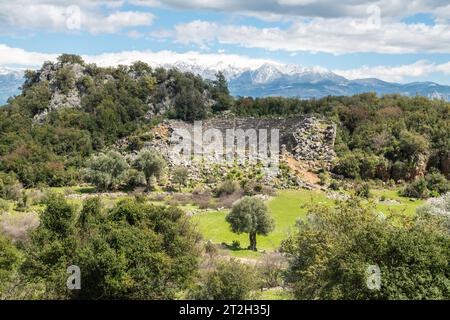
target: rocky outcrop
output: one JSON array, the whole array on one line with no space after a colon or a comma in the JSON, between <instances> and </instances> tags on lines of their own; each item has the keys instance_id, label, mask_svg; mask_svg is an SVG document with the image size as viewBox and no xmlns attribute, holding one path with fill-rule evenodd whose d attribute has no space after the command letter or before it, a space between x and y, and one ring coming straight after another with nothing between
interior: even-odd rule
<instances>
[{"instance_id":1,"label":"rocky outcrop","mask_svg":"<svg viewBox=\"0 0 450 320\"><path fill-rule=\"evenodd\" d=\"M281 177L281 165L287 158L296 159L307 169L328 168L335 157L334 146L336 131L336 126L331 122L313 117L298 117L274 119L238 118L227 116L228 117L214 118L193 124L181 121L171 120L166 120L153 130L154 139L146 143L146 147L157 148L167 159L170 167L181 165L188 166L195 181L206 180L215 175L223 178L228 170L237 167L244 171L252 171L258 165L264 176L263 181L268 182ZM289 179L293 181L295 185L306 185L296 177L287 175ZM246 139L245 150L240 150L239 139ZM250 153L256 149L255 157L250 157ZM250 141L252 136L258 140ZM193 138L197 134L200 138ZM211 142L215 143L211 149Z\"/></svg>"}]
</instances>

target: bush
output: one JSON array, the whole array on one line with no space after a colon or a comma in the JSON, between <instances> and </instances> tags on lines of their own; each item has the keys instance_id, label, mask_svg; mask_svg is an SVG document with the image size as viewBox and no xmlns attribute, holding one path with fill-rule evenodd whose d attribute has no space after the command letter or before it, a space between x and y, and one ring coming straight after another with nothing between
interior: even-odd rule
<instances>
[{"instance_id":1,"label":"bush","mask_svg":"<svg viewBox=\"0 0 450 320\"><path fill-rule=\"evenodd\" d=\"M282 244L282 249L291 257L286 275L287 282L292 286L296 299L368 300L427 299L450 299L448 287L448 262L450 258L449 244L450 236L442 221L431 216L409 216L399 213L391 213L391 219L381 219L374 205L368 205L353 197L350 201L340 202L335 206L319 205L312 206L308 213L308 222L297 223L297 231ZM375 277L372 266L376 266L380 269L379 286L369 286L368 283L375 285L371 280Z\"/></svg>"},{"instance_id":2,"label":"bush","mask_svg":"<svg viewBox=\"0 0 450 320\"><path fill-rule=\"evenodd\" d=\"M14 174L8 174L0 173L0 197L5 199L8 200L12 200L17 201L21 198L23 186L15 176Z\"/></svg>"},{"instance_id":3,"label":"bush","mask_svg":"<svg viewBox=\"0 0 450 320\"><path fill-rule=\"evenodd\" d=\"M119 188L123 183L126 177L124 174L129 167L122 155L117 152L111 151L107 153L102 153L93 157L89 160L87 169L85 173L85 179L96 186L101 191L113 190Z\"/></svg>"},{"instance_id":4,"label":"bush","mask_svg":"<svg viewBox=\"0 0 450 320\"><path fill-rule=\"evenodd\" d=\"M39 298L80 299L174 299L180 291L185 291L195 278L199 260L199 245L200 237L188 217L179 209L152 205L129 199L118 202L107 214L103 214L104 208L98 198L88 199L83 205L82 213L74 220L72 211L62 197L53 197L48 202L41 225L33 232L30 244L25 247L25 261L21 268L27 283L37 282L45 287L34 294ZM67 290L65 285L67 278L66 267L74 263L82 269L82 285L80 290Z\"/></svg>"},{"instance_id":5,"label":"bush","mask_svg":"<svg viewBox=\"0 0 450 320\"><path fill-rule=\"evenodd\" d=\"M190 294L191 298L203 300L243 300L250 299L252 295L252 292L258 288L258 283L254 269L251 267L238 262L234 260L227 262L220 262L215 270L207 274L203 282L191 291Z\"/></svg>"},{"instance_id":6,"label":"bush","mask_svg":"<svg viewBox=\"0 0 450 320\"><path fill-rule=\"evenodd\" d=\"M429 197L430 193L427 187L427 183L425 179L422 177L417 180L408 184L400 193L402 196L415 198L424 199Z\"/></svg>"},{"instance_id":7,"label":"bush","mask_svg":"<svg viewBox=\"0 0 450 320\"><path fill-rule=\"evenodd\" d=\"M263 185L260 183L254 180L247 180L242 183L243 185L244 194L247 196L252 196L257 195L262 193L263 189Z\"/></svg>"},{"instance_id":8,"label":"bush","mask_svg":"<svg viewBox=\"0 0 450 320\"><path fill-rule=\"evenodd\" d=\"M354 153L346 153L340 157L337 164L333 169L335 173L342 175L347 178L349 178L354 179L360 177L359 160Z\"/></svg>"},{"instance_id":9,"label":"bush","mask_svg":"<svg viewBox=\"0 0 450 320\"><path fill-rule=\"evenodd\" d=\"M233 250L237 250L241 249L241 245L239 241L237 240L233 240L231 245L231 249Z\"/></svg>"},{"instance_id":10,"label":"bush","mask_svg":"<svg viewBox=\"0 0 450 320\"><path fill-rule=\"evenodd\" d=\"M430 173L425 176L427 187L433 194L435 196L444 194L450 191L450 183L446 178L445 176L440 173L436 171L435 171L431 173Z\"/></svg>"},{"instance_id":11,"label":"bush","mask_svg":"<svg viewBox=\"0 0 450 320\"><path fill-rule=\"evenodd\" d=\"M124 176L124 180L125 188L129 190L133 190L144 185L145 185L145 178L143 174L137 170L135 169L129 169L125 172Z\"/></svg>"},{"instance_id":12,"label":"bush","mask_svg":"<svg viewBox=\"0 0 450 320\"><path fill-rule=\"evenodd\" d=\"M15 270L18 266L20 261L20 254L17 248L12 244L10 240L6 238L0 233L0 299L3 299L4 292L8 285L11 280Z\"/></svg>"},{"instance_id":13,"label":"bush","mask_svg":"<svg viewBox=\"0 0 450 320\"><path fill-rule=\"evenodd\" d=\"M263 260L258 269L260 274L263 281L262 285L267 288L273 287L282 286L284 282L283 280L284 272L286 265L287 260L282 254L278 253L272 253L264 256Z\"/></svg>"},{"instance_id":14,"label":"bush","mask_svg":"<svg viewBox=\"0 0 450 320\"><path fill-rule=\"evenodd\" d=\"M323 186L327 185L330 179L330 177L328 173L324 172L321 172L318 174L319 180L320 178L319 185Z\"/></svg>"},{"instance_id":15,"label":"bush","mask_svg":"<svg viewBox=\"0 0 450 320\"><path fill-rule=\"evenodd\" d=\"M237 183L234 181L227 179L217 187L216 191L216 195L219 196L226 195L230 195L236 191L238 187Z\"/></svg>"},{"instance_id":16,"label":"bush","mask_svg":"<svg viewBox=\"0 0 450 320\"><path fill-rule=\"evenodd\" d=\"M338 181L334 180L332 180L329 186L329 189L337 191L340 190L340 185Z\"/></svg>"},{"instance_id":17,"label":"bush","mask_svg":"<svg viewBox=\"0 0 450 320\"><path fill-rule=\"evenodd\" d=\"M367 199L371 197L370 187L368 183L361 183L363 184L358 184L355 189L355 194L359 197L365 198Z\"/></svg>"},{"instance_id":18,"label":"bush","mask_svg":"<svg viewBox=\"0 0 450 320\"><path fill-rule=\"evenodd\" d=\"M65 94L66 94L75 87L75 75L74 71L70 68L66 67L62 67L64 68L59 69L56 74L56 79L58 87L64 95Z\"/></svg>"}]
</instances>

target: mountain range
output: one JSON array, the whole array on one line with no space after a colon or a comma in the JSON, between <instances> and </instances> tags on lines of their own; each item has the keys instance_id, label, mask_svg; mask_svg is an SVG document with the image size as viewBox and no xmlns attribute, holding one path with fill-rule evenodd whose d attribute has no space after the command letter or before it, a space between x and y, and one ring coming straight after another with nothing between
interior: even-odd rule
<instances>
[{"instance_id":1,"label":"mountain range","mask_svg":"<svg viewBox=\"0 0 450 320\"><path fill-rule=\"evenodd\" d=\"M330 95L339 96L347 96L367 92L374 92L380 95L391 94L395 93L408 96L413 96L417 95L450 101L450 86L442 85L432 82L416 82L403 84L399 83L388 82L373 78L351 80L320 67L307 68L296 65L287 65L275 63L264 63L258 66L246 67L235 66L218 62L214 65L205 65L200 62L177 62L170 64L164 64L150 63L153 67L160 66L168 68L175 67L185 72L192 72L208 79L213 79L218 71L222 71L228 80L231 94L235 96L249 96L258 97L275 96L296 97L304 99L319 98ZM19 88L23 81L23 70L0 67L0 104L5 103L9 97L20 93Z\"/></svg>"},{"instance_id":2,"label":"mountain range","mask_svg":"<svg viewBox=\"0 0 450 320\"><path fill-rule=\"evenodd\" d=\"M5 103L9 97L16 95L21 91L19 89L23 82L23 70L19 69L15 69L0 67L0 105Z\"/></svg>"}]
</instances>

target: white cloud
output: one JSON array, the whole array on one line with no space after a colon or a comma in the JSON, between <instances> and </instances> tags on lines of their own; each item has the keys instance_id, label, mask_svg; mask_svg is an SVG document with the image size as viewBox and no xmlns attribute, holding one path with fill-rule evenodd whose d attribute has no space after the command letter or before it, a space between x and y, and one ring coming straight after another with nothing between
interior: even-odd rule
<instances>
[{"instance_id":1,"label":"white cloud","mask_svg":"<svg viewBox=\"0 0 450 320\"><path fill-rule=\"evenodd\" d=\"M206 54L192 51L181 53L165 50L156 52L150 51L127 51L112 53L105 53L93 56L82 56L88 62L95 63L101 66L110 66L122 64L130 64L136 61L143 61L153 66L162 65L171 65L177 63L196 64L208 68L214 68L220 70L225 68L248 69L254 69L265 63L278 63L269 59L257 59L235 54L216 53Z\"/></svg>"},{"instance_id":2,"label":"white cloud","mask_svg":"<svg viewBox=\"0 0 450 320\"><path fill-rule=\"evenodd\" d=\"M423 77L428 76L434 73L441 73L449 75L450 73L450 62L442 64L431 63L425 60L421 60L414 63L397 66L377 66L373 67L363 66L358 68L346 70L341 70L337 69L332 71L351 80L355 79L370 78L377 78L385 81L396 82L404 82L405 78L415 78L419 79Z\"/></svg>"},{"instance_id":3,"label":"white cloud","mask_svg":"<svg viewBox=\"0 0 450 320\"><path fill-rule=\"evenodd\" d=\"M246 70L253 70L266 63L282 65L280 62L268 59L258 59L240 55L223 53L222 51L215 53L202 53L194 51L181 53L166 50L157 52L151 51L126 51L111 53L105 53L97 55L86 55L82 58L89 63L95 63L101 66L113 66L121 64L127 65L139 60L146 62L153 66L167 66L176 64L195 65L198 67L209 68L216 71L228 69L231 73ZM376 78L387 81L394 82L404 82L405 79L416 79L419 81L424 77L434 74L439 74L450 75L450 61L446 63L438 64L423 60L414 63L396 66L376 66L372 67L366 66L347 70L339 69L331 70L333 72L349 79ZM59 53L49 54L26 51L22 49L9 47L0 43L0 66L15 66L36 68L46 61L55 61ZM324 68L316 67L315 69L324 71Z\"/></svg>"},{"instance_id":4,"label":"white cloud","mask_svg":"<svg viewBox=\"0 0 450 320\"><path fill-rule=\"evenodd\" d=\"M247 25L220 25L216 23L196 20L188 23L176 25L171 33L176 41L185 44L193 44L205 46L215 41L224 44L234 44L249 48L261 48L273 51L280 50L291 52L322 52L334 54L340 54L362 52L387 53L391 54L412 53L450 53L450 24L437 24L432 26L423 24L408 24L397 22L379 23L375 21L363 19L332 19L316 18L309 20L296 21L289 29L282 29L277 27L267 28L259 28Z\"/></svg>"},{"instance_id":5,"label":"white cloud","mask_svg":"<svg viewBox=\"0 0 450 320\"><path fill-rule=\"evenodd\" d=\"M46 61L55 60L58 55L56 54L48 54L35 52L31 52L18 48L12 48L3 44L0 44L0 65L17 65L25 67L35 67L41 65Z\"/></svg>"},{"instance_id":6,"label":"white cloud","mask_svg":"<svg viewBox=\"0 0 450 320\"><path fill-rule=\"evenodd\" d=\"M2 29L1 33L8 33L10 34L19 33L23 30L35 31L38 30L48 30L56 32L69 32L79 30L86 30L92 33L114 33L124 28L151 25L154 19L154 15L148 12L124 11L117 11L116 9L123 4L123 1L49 1L35 1L32 3L19 0L15 2L0 2L0 26ZM108 13L101 10L99 5L106 6L114 11Z\"/></svg>"},{"instance_id":7,"label":"white cloud","mask_svg":"<svg viewBox=\"0 0 450 320\"><path fill-rule=\"evenodd\" d=\"M113 33L118 31L124 28L130 27L147 26L151 25L154 19L154 15L150 13L134 12L127 11L125 12L115 12L105 17L93 17L86 15L82 21L85 19L86 27L90 32L95 33Z\"/></svg>"},{"instance_id":8,"label":"white cloud","mask_svg":"<svg viewBox=\"0 0 450 320\"><path fill-rule=\"evenodd\" d=\"M259 18L272 20L276 18L281 19L299 17L345 18L349 17L361 19L367 16L367 7L375 5L381 9L382 16L389 18L403 17L420 13L430 13L440 17L449 17L450 9L450 5L447 0L355 0L347 1L325 0L242 0L173 0L134 0L133 2L151 6L165 6L186 9L201 9L221 11L259 17Z\"/></svg>"}]
</instances>

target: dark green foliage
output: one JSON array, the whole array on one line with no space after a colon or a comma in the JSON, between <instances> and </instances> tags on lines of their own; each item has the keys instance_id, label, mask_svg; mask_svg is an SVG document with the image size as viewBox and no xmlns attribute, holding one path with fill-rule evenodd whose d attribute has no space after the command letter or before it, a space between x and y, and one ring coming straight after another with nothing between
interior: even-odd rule
<instances>
[{"instance_id":1,"label":"dark green foliage","mask_svg":"<svg viewBox=\"0 0 450 320\"><path fill-rule=\"evenodd\" d=\"M4 297L3 296L4 290L8 287L9 283L12 279L12 277L20 263L20 255L19 251L10 240L6 238L0 233L0 298Z\"/></svg>"},{"instance_id":2,"label":"dark green foliage","mask_svg":"<svg viewBox=\"0 0 450 320\"><path fill-rule=\"evenodd\" d=\"M338 203L336 207L316 206L310 209L308 215L308 222L300 222L296 233L283 243L283 250L290 255L290 264L287 274L287 280L293 287L295 297L299 299L449 299L450 295L449 265L450 251L449 252L450 237L442 220L431 215L410 217L394 214L388 219L379 216L372 206L362 205L356 198L349 201ZM380 268L380 288L367 286L371 275L368 271L371 264Z\"/></svg>"},{"instance_id":3,"label":"dark green foliage","mask_svg":"<svg viewBox=\"0 0 450 320\"><path fill-rule=\"evenodd\" d=\"M348 178L379 179L386 181L390 179L401 180L413 180L417 173L414 169L421 160L430 157L429 163L430 167L439 170L448 178L449 174L448 168L450 141L450 104L446 102L437 100L431 100L421 97L406 97L398 95L387 95L380 98L373 94L368 93L347 97L328 97L320 99L302 100L291 98L272 97L255 99L248 97L237 99L232 109L239 116L280 116L309 114L322 116L336 122L338 126L335 149L339 158L333 171Z\"/></svg>"},{"instance_id":4,"label":"dark green foliage","mask_svg":"<svg viewBox=\"0 0 450 320\"><path fill-rule=\"evenodd\" d=\"M43 223L33 232L30 243L25 247L25 261L21 267L25 282L40 284L44 288L43 292L36 292L38 298L113 299L173 299L175 295L189 286L196 275L198 260L198 245L200 238L183 212L176 208L168 208L149 205L144 202L128 200L119 203L105 214L105 210L98 198L86 200L77 219L73 219L72 210L62 198L54 196L48 201ZM78 265L81 271L81 290L68 290L66 286L67 277L66 268L71 265Z\"/></svg>"},{"instance_id":5,"label":"dark green foliage","mask_svg":"<svg viewBox=\"0 0 450 320\"><path fill-rule=\"evenodd\" d=\"M258 288L258 282L255 271L252 267L245 265L234 260L227 262L220 262L217 266L215 270L207 274L203 282L191 292L191 296L195 299L208 300L245 300L250 298L252 292Z\"/></svg>"},{"instance_id":6,"label":"dark green foliage","mask_svg":"<svg viewBox=\"0 0 450 320\"><path fill-rule=\"evenodd\" d=\"M428 189L427 186L426 180L422 177L417 180L410 183L401 191L401 195L408 197L423 199L429 197L430 194Z\"/></svg>"},{"instance_id":7,"label":"dark green foliage","mask_svg":"<svg viewBox=\"0 0 450 320\"><path fill-rule=\"evenodd\" d=\"M62 93L66 94L75 87L75 74L72 69L71 69L67 67L63 67L57 71L56 76L56 82L59 89Z\"/></svg>"},{"instance_id":8,"label":"dark green foliage","mask_svg":"<svg viewBox=\"0 0 450 320\"><path fill-rule=\"evenodd\" d=\"M230 95L228 88L228 84L225 77L221 71L216 74L216 79L213 83L212 92L211 90L212 98L217 101L213 107L213 112L219 112L229 110L233 105L234 101Z\"/></svg>"},{"instance_id":9,"label":"dark green foliage","mask_svg":"<svg viewBox=\"0 0 450 320\"><path fill-rule=\"evenodd\" d=\"M322 99L302 100L292 98L272 97L255 99L247 97L234 99L230 97L225 77L219 73L214 81L205 81L200 77L190 73L183 73L175 69L166 70L161 68L153 69L145 63L137 62L130 66L106 68L85 64L78 55L61 55L56 64L45 62L45 67L56 72L56 79L43 79L36 70L26 72L22 94L12 99L0 111L0 171L14 172L26 188L41 183L53 186L72 184L74 168L79 168L91 154L113 145L121 138L132 136L141 129L166 117L172 117L189 121L206 118L216 112L230 110L238 116L261 116L316 115L336 122L338 126L335 149L338 155L334 172L348 178L413 181L417 176L417 166L425 161L429 170L436 169L449 178L450 136L449 104L443 101L431 100L421 97L403 97L399 95L387 95L380 98L373 94L362 94L351 97L327 97ZM59 108L48 110L50 100L57 89L65 93L71 90L80 94L82 105L78 108ZM142 141L136 139L131 142L132 147L138 149L142 148ZM160 112L160 116L149 119L150 112ZM42 123L35 120L47 112ZM169 100L173 108L163 109Z\"/></svg>"},{"instance_id":10,"label":"dark green foliage","mask_svg":"<svg viewBox=\"0 0 450 320\"><path fill-rule=\"evenodd\" d=\"M162 175L164 169L166 165L166 161L159 152L154 149L146 149L139 152L135 161L134 166L144 174L146 182L146 189L147 191L151 190L151 180L154 176L154 178L159 179Z\"/></svg>"},{"instance_id":11,"label":"dark green foliage","mask_svg":"<svg viewBox=\"0 0 450 320\"><path fill-rule=\"evenodd\" d=\"M85 234L86 233L90 234L92 229L99 226L95 225L104 220L102 203L100 197L97 197L85 200L76 225L79 229L81 234Z\"/></svg>"},{"instance_id":12,"label":"dark green foliage","mask_svg":"<svg viewBox=\"0 0 450 320\"><path fill-rule=\"evenodd\" d=\"M83 59L78 55L70 54L63 54L57 58L58 62L65 64L69 63L72 64L78 64L83 65L85 64Z\"/></svg>"},{"instance_id":13,"label":"dark green foliage","mask_svg":"<svg viewBox=\"0 0 450 320\"><path fill-rule=\"evenodd\" d=\"M440 172L436 171L433 171L425 176L425 179L427 183L427 188L431 191L433 196L436 196L444 194L450 191L450 181L443 176Z\"/></svg>"},{"instance_id":14,"label":"dark green foliage","mask_svg":"<svg viewBox=\"0 0 450 320\"><path fill-rule=\"evenodd\" d=\"M192 87L188 86L187 88L183 88L177 96L175 100L175 114L177 118L187 121L200 120L206 118L208 111L205 107L205 103L201 93Z\"/></svg>"},{"instance_id":15,"label":"dark green foliage","mask_svg":"<svg viewBox=\"0 0 450 320\"><path fill-rule=\"evenodd\" d=\"M427 198L431 196L438 196L444 194L450 190L450 183L443 175L435 171L428 174L424 177L421 177L415 181L408 184L401 192L401 194L408 197L419 198Z\"/></svg>"},{"instance_id":16,"label":"dark green foliage","mask_svg":"<svg viewBox=\"0 0 450 320\"><path fill-rule=\"evenodd\" d=\"M125 182L126 176L126 171L129 167L129 166L123 156L117 152L111 151L105 154L102 153L93 157L88 161L88 165L85 174L85 179L96 186L100 191L113 190L117 189Z\"/></svg>"},{"instance_id":17,"label":"dark green foliage","mask_svg":"<svg viewBox=\"0 0 450 320\"><path fill-rule=\"evenodd\" d=\"M230 195L234 193L238 188L238 184L234 181L230 179L227 179L218 186L216 190L216 194L217 196Z\"/></svg>"},{"instance_id":18,"label":"dark green foliage","mask_svg":"<svg viewBox=\"0 0 450 320\"><path fill-rule=\"evenodd\" d=\"M214 87L220 88L220 97L226 100L226 91L222 84L215 85L189 73L182 73L176 70L154 69L142 62L137 62L128 67L104 68L86 64L79 56L66 54L59 57L57 63L46 62L44 67L50 70L56 70L55 79L51 79L51 85L39 75L39 71L26 71L22 94L10 100L8 104L0 110L0 171L14 172L22 183L27 187L41 183L53 186L63 186L73 182L73 167L79 168L91 154L116 143L118 139L129 136L168 115L189 120L204 118L212 112L205 104L206 99L215 102L211 92ZM65 94L72 90L81 96L81 108L55 108L49 111L49 103L55 90ZM168 99L176 105L165 115L158 107ZM150 105L154 106L153 111L162 112L159 116L149 120L145 117L150 110ZM43 112L47 113L43 122L37 123L36 116L41 116ZM142 141L137 141L136 149L142 146Z\"/></svg>"},{"instance_id":19,"label":"dark green foliage","mask_svg":"<svg viewBox=\"0 0 450 320\"><path fill-rule=\"evenodd\" d=\"M369 198L371 197L370 187L368 183L361 183L356 186L355 191L356 196L368 199Z\"/></svg>"},{"instance_id":20,"label":"dark green foliage","mask_svg":"<svg viewBox=\"0 0 450 320\"><path fill-rule=\"evenodd\" d=\"M266 235L274 229L274 220L269 214L267 207L261 199L256 197L249 197L247 196L243 198L233 206L231 212L226 216L226 220L230 225L232 231L238 234L243 233L249 233L249 243L250 241L249 249L256 251L256 235Z\"/></svg>"},{"instance_id":21,"label":"dark green foliage","mask_svg":"<svg viewBox=\"0 0 450 320\"><path fill-rule=\"evenodd\" d=\"M40 217L40 222L43 228L47 230L56 237L64 238L70 235L73 231L73 225L75 221L75 212L74 208L65 201L64 196L56 193L51 193L45 201L46 209Z\"/></svg>"},{"instance_id":22,"label":"dark green foliage","mask_svg":"<svg viewBox=\"0 0 450 320\"><path fill-rule=\"evenodd\" d=\"M173 178L174 182L178 184L179 190L180 191L181 191L181 187L182 185L186 185L188 181L187 181L189 176L189 172L188 168L183 166L176 167L173 173Z\"/></svg>"}]
</instances>

